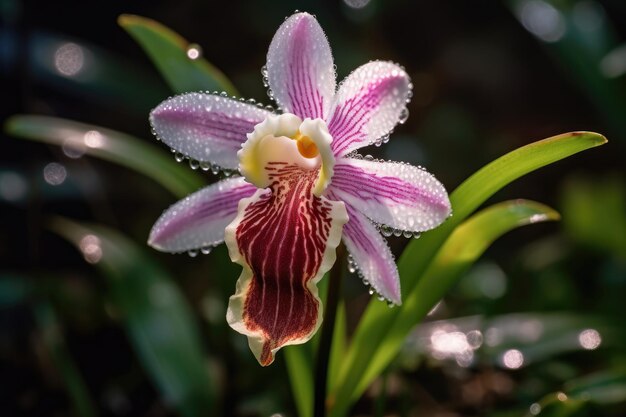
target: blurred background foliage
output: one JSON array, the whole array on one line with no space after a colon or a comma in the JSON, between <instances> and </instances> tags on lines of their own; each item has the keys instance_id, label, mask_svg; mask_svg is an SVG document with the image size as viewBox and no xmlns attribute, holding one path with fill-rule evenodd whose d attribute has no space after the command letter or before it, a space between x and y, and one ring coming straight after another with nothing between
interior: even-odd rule
<instances>
[{"instance_id":1,"label":"blurred background foliage","mask_svg":"<svg viewBox=\"0 0 626 417\"><path fill-rule=\"evenodd\" d=\"M0 0L1 120L5 127L0 167L0 414L10 416L74 415L99 416L297 415L283 359L268 368L260 368L248 350L245 339L229 329L223 317L238 272L222 246L194 257L160 254L144 246L149 230L161 212L180 197L219 177L210 172L192 171L152 138L147 121L148 111L166 97L193 87L236 93L270 105L259 75L271 37L285 16L300 8L315 14L329 37L340 79L369 59L389 59L404 64L415 85L409 119L384 147L363 150L375 156L426 166L451 190L486 163L507 152L538 139L573 130L597 130L612 140L607 146L578 155L533 173L498 192L488 203L522 197L546 203L560 212L563 221L519 229L497 241L411 334L395 361L352 408L353 415L436 416L621 416L626 414L626 303L626 7L621 0L416 1L350 0L257 2L164 1L108 2ZM357 278L346 275L343 285L348 334L353 330L370 296ZM392 248L398 256L408 240L392 237ZM158 42L157 53L138 45ZM16 138L42 140L46 145Z\"/></svg>"}]
</instances>

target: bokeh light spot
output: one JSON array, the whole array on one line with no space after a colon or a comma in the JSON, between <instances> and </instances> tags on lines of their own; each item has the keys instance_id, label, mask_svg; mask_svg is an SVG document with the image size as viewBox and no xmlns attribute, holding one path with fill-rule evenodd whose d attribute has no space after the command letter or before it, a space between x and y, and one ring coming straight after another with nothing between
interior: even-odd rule
<instances>
[{"instance_id":1,"label":"bokeh light spot","mask_svg":"<svg viewBox=\"0 0 626 417\"><path fill-rule=\"evenodd\" d=\"M66 168L62 165L58 163L53 162L45 166L43 172L44 179L48 184L56 186L60 185L64 183L67 177L67 173Z\"/></svg>"},{"instance_id":2,"label":"bokeh light spot","mask_svg":"<svg viewBox=\"0 0 626 417\"><path fill-rule=\"evenodd\" d=\"M55 68L59 74L69 77L73 77L79 74L83 69L85 61L85 55L82 47L74 43L64 43L55 51L54 58L54 64Z\"/></svg>"},{"instance_id":3,"label":"bokeh light spot","mask_svg":"<svg viewBox=\"0 0 626 417\"><path fill-rule=\"evenodd\" d=\"M524 357L521 351L514 349L510 349L505 352L502 357L502 364L506 367L510 369L518 369L523 365L524 361Z\"/></svg>"},{"instance_id":4,"label":"bokeh light spot","mask_svg":"<svg viewBox=\"0 0 626 417\"><path fill-rule=\"evenodd\" d=\"M581 331L578 337L578 341L583 348L589 350L593 350L599 347L602 341L600 333L594 329L588 329Z\"/></svg>"}]
</instances>

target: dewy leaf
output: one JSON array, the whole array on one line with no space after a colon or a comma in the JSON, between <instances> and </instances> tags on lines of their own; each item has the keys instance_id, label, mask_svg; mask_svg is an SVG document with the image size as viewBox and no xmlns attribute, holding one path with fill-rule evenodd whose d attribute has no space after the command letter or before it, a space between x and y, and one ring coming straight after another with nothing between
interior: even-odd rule
<instances>
[{"instance_id":1,"label":"dewy leaf","mask_svg":"<svg viewBox=\"0 0 626 417\"><path fill-rule=\"evenodd\" d=\"M425 233L421 239L410 242L400 258L399 267L403 294L409 294L434 256L450 234L465 218L493 194L511 182L535 170L587 149L607 143L605 136L591 132L572 132L559 135L530 144L512 151L487 165L475 173L457 188L450 197L454 215L435 230ZM342 366L337 387L341 387L342 398L350 397L349 402L353 399L354 391L366 370L364 365L377 350L392 322L401 309L388 309L383 303L371 302L360 321Z\"/></svg>"},{"instance_id":2,"label":"dewy leaf","mask_svg":"<svg viewBox=\"0 0 626 417\"><path fill-rule=\"evenodd\" d=\"M208 410L214 411L214 385L211 380L198 329L190 307L172 280L138 247L122 235L106 228L79 224L63 218L54 218L50 225L51 229L77 246L87 261L98 267L107 278L112 300L120 312L132 343L145 368L160 389L167 402L173 404L184 417L205 416Z\"/></svg>"},{"instance_id":3,"label":"dewy leaf","mask_svg":"<svg viewBox=\"0 0 626 417\"><path fill-rule=\"evenodd\" d=\"M224 91L231 95L238 95L236 89L224 74L218 69L201 57L199 47L195 46L170 29L153 20L143 17L125 14L118 17L118 24L135 39L145 51L175 93L211 90Z\"/></svg>"},{"instance_id":4,"label":"dewy leaf","mask_svg":"<svg viewBox=\"0 0 626 417\"><path fill-rule=\"evenodd\" d=\"M83 153L116 163L141 173L153 179L177 196L181 198L201 188L204 184L200 177L185 166L178 165L167 153L133 136L101 127L53 117L28 115L19 115L9 118L5 125L5 131L9 134L19 137L60 146L67 150L78 153Z\"/></svg>"},{"instance_id":5,"label":"dewy leaf","mask_svg":"<svg viewBox=\"0 0 626 417\"><path fill-rule=\"evenodd\" d=\"M411 291L406 295L403 304L392 317L388 312L383 323L387 330L385 335L372 355L356 363L363 369L356 380L348 380L349 385L340 385L334 400L335 404L332 415L344 415L350 404L350 399L361 394L378 374L386 367L397 354L409 332L445 294L456 282L463 272L476 261L493 241L510 230L524 225L551 220L556 220L560 217L553 209L535 202L522 200L516 200L497 204L481 211L456 228L438 252L421 278ZM400 275L410 273L410 263L405 263L400 271Z\"/></svg>"}]
</instances>

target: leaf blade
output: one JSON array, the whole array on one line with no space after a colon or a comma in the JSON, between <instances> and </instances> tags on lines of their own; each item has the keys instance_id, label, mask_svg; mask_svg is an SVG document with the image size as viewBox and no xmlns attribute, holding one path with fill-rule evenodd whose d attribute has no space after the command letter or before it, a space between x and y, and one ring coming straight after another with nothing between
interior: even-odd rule
<instances>
[{"instance_id":1,"label":"leaf blade","mask_svg":"<svg viewBox=\"0 0 626 417\"><path fill-rule=\"evenodd\" d=\"M174 92L179 93L195 91L216 90L224 91L231 95L238 95L237 90L223 73L203 58L191 59L187 56L187 49L191 44L171 29L151 19L134 15L124 14L119 16L118 23L142 47Z\"/></svg>"},{"instance_id":2,"label":"leaf blade","mask_svg":"<svg viewBox=\"0 0 626 417\"><path fill-rule=\"evenodd\" d=\"M113 162L141 173L153 179L178 197L181 198L202 187L204 183L200 177L191 170L177 164L173 159L168 157L154 146L128 134L101 127L54 117L29 115L14 115L7 120L4 127L6 132L17 137L80 150L91 156ZM89 142L89 135L96 135L90 139L96 142Z\"/></svg>"},{"instance_id":3,"label":"leaf blade","mask_svg":"<svg viewBox=\"0 0 626 417\"><path fill-rule=\"evenodd\" d=\"M165 398L176 406L185 417L205 416L207 410L214 410L215 402L214 387L203 352L198 329L194 324L194 318L189 305L173 282L140 248L123 236L109 229L81 224L62 218L54 218L49 228L75 245L107 278L112 299L122 312L130 339L144 366L162 392ZM87 249L87 245L99 246ZM94 253L100 256L94 258Z\"/></svg>"},{"instance_id":4,"label":"leaf blade","mask_svg":"<svg viewBox=\"0 0 626 417\"><path fill-rule=\"evenodd\" d=\"M457 188L450 196L454 215L438 228L424 234L422 238L409 244L400 258L398 267L402 271L412 271L400 274L402 291L409 294L428 266L428 260L432 259L454 229L458 225L473 211L496 192L511 182L537 169L583 151L607 143L605 136L592 132L570 132L535 142L517 149L495 160L472 175ZM363 359L373 355L384 338L388 328L382 322L390 323L400 309L389 310L380 303L370 302L360 321L339 373L340 394L331 392L332 397L348 397L352 399L354 390L365 370L360 363ZM342 413L332 413L336 416Z\"/></svg>"}]
</instances>

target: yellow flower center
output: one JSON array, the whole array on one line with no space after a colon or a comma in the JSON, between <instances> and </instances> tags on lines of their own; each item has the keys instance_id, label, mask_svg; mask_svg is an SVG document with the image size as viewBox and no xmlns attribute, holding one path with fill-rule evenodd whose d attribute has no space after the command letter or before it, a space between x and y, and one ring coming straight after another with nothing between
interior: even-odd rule
<instances>
[{"instance_id":1,"label":"yellow flower center","mask_svg":"<svg viewBox=\"0 0 626 417\"><path fill-rule=\"evenodd\" d=\"M297 141L298 150L301 155L306 158L314 158L319 155L319 151L314 141L310 138L308 136L302 135L299 130L292 139Z\"/></svg>"}]
</instances>

